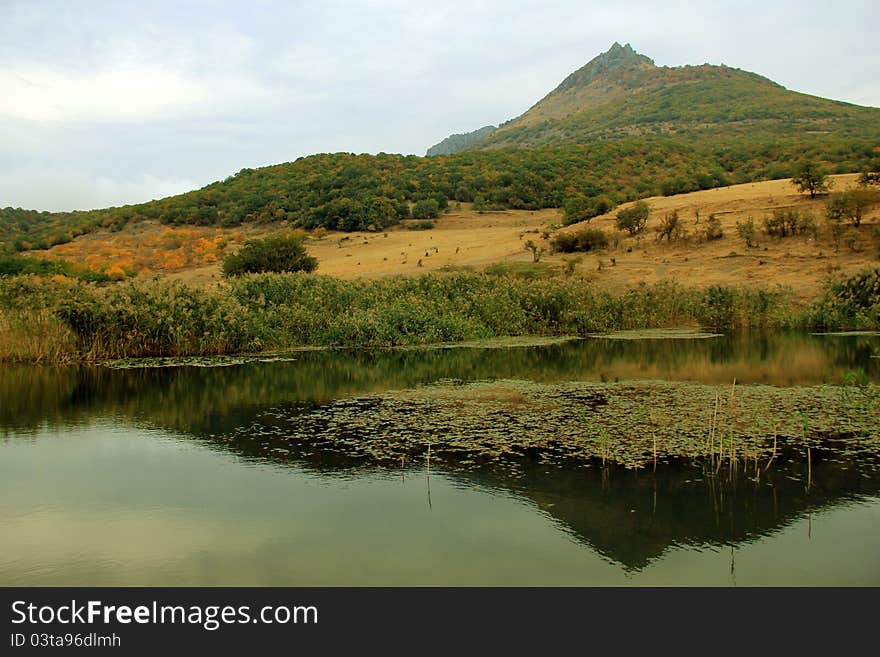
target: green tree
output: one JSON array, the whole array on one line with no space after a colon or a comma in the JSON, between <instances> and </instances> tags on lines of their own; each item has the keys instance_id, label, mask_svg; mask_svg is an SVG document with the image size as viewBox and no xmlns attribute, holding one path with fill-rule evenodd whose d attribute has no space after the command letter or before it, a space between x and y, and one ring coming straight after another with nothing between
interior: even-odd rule
<instances>
[{"instance_id":1,"label":"green tree","mask_svg":"<svg viewBox=\"0 0 880 657\"><path fill-rule=\"evenodd\" d=\"M431 219L439 217L440 205L437 199L433 198L418 200L412 208L412 217L416 219Z\"/></svg>"},{"instance_id":2,"label":"green tree","mask_svg":"<svg viewBox=\"0 0 880 657\"><path fill-rule=\"evenodd\" d=\"M613 201L606 195L601 195L593 197L588 197L582 194L566 197L563 204L563 224L568 225L583 221L588 221L595 217L609 212L615 205Z\"/></svg>"},{"instance_id":3,"label":"green tree","mask_svg":"<svg viewBox=\"0 0 880 657\"><path fill-rule=\"evenodd\" d=\"M229 277L242 275L247 273L313 271L317 268L317 259L307 254L301 237L294 235L289 236L276 236L258 240L248 240L237 253L228 256L223 260L222 268L224 276Z\"/></svg>"},{"instance_id":4,"label":"green tree","mask_svg":"<svg viewBox=\"0 0 880 657\"><path fill-rule=\"evenodd\" d=\"M619 211L616 216L616 224L618 229L623 230L627 230L631 235L635 235L643 230L646 226L650 211L650 206L644 201L639 201L632 206Z\"/></svg>"},{"instance_id":5,"label":"green tree","mask_svg":"<svg viewBox=\"0 0 880 657\"><path fill-rule=\"evenodd\" d=\"M747 247L752 248L757 246L756 237L757 239L757 229L753 218L751 216L744 222L736 221L736 226L738 234L746 243Z\"/></svg>"},{"instance_id":6,"label":"green tree","mask_svg":"<svg viewBox=\"0 0 880 657\"><path fill-rule=\"evenodd\" d=\"M858 188L831 195L826 203L826 218L833 222L849 221L853 227L859 227L866 212L880 201L880 191L869 189Z\"/></svg>"},{"instance_id":7,"label":"green tree","mask_svg":"<svg viewBox=\"0 0 880 657\"><path fill-rule=\"evenodd\" d=\"M820 165L813 161L805 161L796 166L791 182L802 192L808 192L812 200L817 194L827 192L831 186L831 182Z\"/></svg>"},{"instance_id":8,"label":"green tree","mask_svg":"<svg viewBox=\"0 0 880 657\"><path fill-rule=\"evenodd\" d=\"M588 221L593 217L592 208L587 198L582 195L576 195L565 198L563 206L563 224L568 225L587 220Z\"/></svg>"}]
</instances>

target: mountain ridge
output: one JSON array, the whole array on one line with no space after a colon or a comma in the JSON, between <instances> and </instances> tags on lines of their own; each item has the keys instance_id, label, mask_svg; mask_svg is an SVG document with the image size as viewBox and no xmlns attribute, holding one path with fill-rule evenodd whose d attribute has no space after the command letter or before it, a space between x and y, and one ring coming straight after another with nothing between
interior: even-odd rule
<instances>
[{"instance_id":1,"label":"mountain ridge","mask_svg":"<svg viewBox=\"0 0 880 657\"><path fill-rule=\"evenodd\" d=\"M711 125L733 124L744 121L782 121L809 122L850 119L861 112L875 109L794 92L759 74L723 65L656 66L652 59L635 51L629 43L622 46L616 42L609 49L569 75L549 93L522 114L500 125L498 129L464 143L456 143L457 151L578 143L625 134L631 136L647 132L692 130Z\"/></svg>"},{"instance_id":2,"label":"mountain ridge","mask_svg":"<svg viewBox=\"0 0 880 657\"><path fill-rule=\"evenodd\" d=\"M431 156L451 154L461 150L469 144L492 134L497 128L493 125L489 125L467 133L453 134L427 150L426 156L431 157Z\"/></svg>"}]
</instances>

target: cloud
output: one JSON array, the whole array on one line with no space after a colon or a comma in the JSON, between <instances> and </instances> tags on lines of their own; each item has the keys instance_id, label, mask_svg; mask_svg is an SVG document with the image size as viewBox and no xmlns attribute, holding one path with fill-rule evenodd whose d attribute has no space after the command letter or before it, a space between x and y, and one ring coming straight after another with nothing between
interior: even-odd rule
<instances>
[{"instance_id":1,"label":"cloud","mask_svg":"<svg viewBox=\"0 0 880 657\"><path fill-rule=\"evenodd\" d=\"M139 121L160 117L163 112L189 106L206 100L204 90L172 73L160 70L108 70L92 73L66 73L44 67L25 66L17 69L0 71L0 86L6 91L0 99L0 118L22 119L36 121Z\"/></svg>"},{"instance_id":2,"label":"cloud","mask_svg":"<svg viewBox=\"0 0 880 657\"><path fill-rule=\"evenodd\" d=\"M265 105L273 102L274 93L271 89L251 79L232 75L215 75L193 78L174 71L156 67L123 66L91 71L70 71L38 65L24 64L0 69L0 87L5 91L0 97L0 119L14 119L38 122L138 122L220 113L229 114L255 104Z\"/></svg>"},{"instance_id":3,"label":"cloud","mask_svg":"<svg viewBox=\"0 0 880 657\"><path fill-rule=\"evenodd\" d=\"M100 208L149 201L189 191L199 186L194 180L162 178L151 175L143 175L128 179L86 173L80 170L64 168L42 168L30 167L9 172L0 177L0 205L52 211Z\"/></svg>"},{"instance_id":4,"label":"cloud","mask_svg":"<svg viewBox=\"0 0 880 657\"><path fill-rule=\"evenodd\" d=\"M496 0L452 0L442 3L412 0L329 1L314 3L255 0L246 6L232 0L155 0L145 4L92 0L87 5L59 0L0 0L0 204L68 208L134 201L178 191L183 183L203 184L245 167L288 161L310 153L331 151L419 153L445 136L516 117L556 86L564 77L615 42L628 42L661 65L720 63L755 71L799 92L880 106L880 88L873 70L880 53L875 27L880 21L880 4L855 0L834 13L816 1L708 3L631 1L616 4L587 0L526 0L513 4Z\"/></svg>"}]
</instances>

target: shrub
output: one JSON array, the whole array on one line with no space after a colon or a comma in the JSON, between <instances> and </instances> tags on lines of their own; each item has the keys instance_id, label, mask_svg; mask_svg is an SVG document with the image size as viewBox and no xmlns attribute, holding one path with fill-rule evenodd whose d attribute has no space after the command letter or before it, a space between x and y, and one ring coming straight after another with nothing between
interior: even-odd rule
<instances>
[{"instance_id":1,"label":"shrub","mask_svg":"<svg viewBox=\"0 0 880 657\"><path fill-rule=\"evenodd\" d=\"M247 273L313 271L317 268L317 260L307 254L301 237L294 235L288 236L276 236L258 240L248 240L237 253L227 256L223 262L222 269L225 276L239 276Z\"/></svg>"},{"instance_id":2,"label":"shrub","mask_svg":"<svg viewBox=\"0 0 880 657\"><path fill-rule=\"evenodd\" d=\"M709 215L705 231L707 241L717 240L723 238L723 231L720 219L714 213Z\"/></svg>"},{"instance_id":3,"label":"shrub","mask_svg":"<svg viewBox=\"0 0 880 657\"><path fill-rule=\"evenodd\" d=\"M614 202L608 197L603 195L595 197L587 197L580 194L566 198L563 204L563 221L564 225L569 225L583 221L588 221L595 217L608 212L614 207Z\"/></svg>"},{"instance_id":4,"label":"shrub","mask_svg":"<svg viewBox=\"0 0 880 657\"><path fill-rule=\"evenodd\" d=\"M861 223L865 212L880 201L880 192L872 189L859 188L843 192L832 194L826 203L826 218L830 221L836 222L847 221L857 228Z\"/></svg>"},{"instance_id":5,"label":"shrub","mask_svg":"<svg viewBox=\"0 0 880 657\"><path fill-rule=\"evenodd\" d=\"M816 231L816 223L814 218L811 213L801 213L796 210L788 209L790 210L776 210L771 217L765 217L764 221L766 230L769 235L782 238Z\"/></svg>"},{"instance_id":6,"label":"shrub","mask_svg":"<svg viewBox=\"0 0 880 657\"><path fill-rule=\"evenodd\" d=\"M630 235L634 235L644 230L650 211L650 206L644 201L639 201L632 206L618 212L616 216L616 224L618 229L628 231Z\"/></svg>"},{"instance_id":7,"label":"shrub","mask_svg":"<svg viewBox=\"0 0 880 657\"><path fill-rule=\"evenodd\" d=\"M860 235L858 230L854 227L849 227L841 234L839 239L853 252L857 252L860 251L859 244Z\"/></svg>"},{"instance_id":8,"label":"shrub","mask_svg":"<svg viewBox=\"0 0 880 657\"><path fill-rule=\"evenodd\" d=\"M539 246L532 240L528 240L524 245L524 249L532 254L533 260L535 263L539 262L541 257L544 253L544 248Z\"/></svg>"},{"instance_id":9,"label":"shrub","mask_svg":"<svg viewBox=\"0 0 880 657\"><path fill-rule=\"evenodd\" d=\"M616 205L614 201L609 197L605 195L600 195L590 199L590 206L594 215L597 216L610 212Z\"/></svg>"},{"instance_id":10,"label":"shrub","mask_svg":"<svg viewBox=\"0 0 880 657\"><path fill-rule=\"evenodd\" d=\"M714 285L706 289L703 300L701 321L706 325L721 329L732 328L734 324L735 312L735 295L733 290L725 286Z\"/></svg>"},{"instance_id":11,"label":"shrub","mask_svg":"<svg viewBox=\"0 0 880 657\"><path fill-rule=\"evenodd\" d=\"M60 275L96 283L105 283L113 279L105 272L94 271L83 265L76 264L63 260L58 260L20 255L0 255L0 276L12 276L22 274L27 274L41 276L51 276ZM122 274L115 280L120 280L127 275L125 271L117 268L117 272Z\"/></svg>"},{"instance_id":12,"label":"shrub","mask_svg":"<svg viewBox=\"0 0 880 657\"><path fill-rule=\"evenodd\" d=\"M418 200L412 208L412 217L415 219L421 219L421 220L437 218L439 216L440 208L440 204L437 199L433 198Z\"/></svg>"},{"instance_id":13,"label":"shrub","mask_svg":"<svg viewBox=\"0 0 880 657\"><path fill-rule=\"evenodd\" d=\"M880 268L861 272L846 279L834 281L827 285L822 298L811 306L807 322L809 326L840 329L877 329L880 325Z\"/></svg>"},{"instance_id":14,"label":"shrub","mask_svg":"<svg viewBox=\"0 0 880 657\"><path fill-rule=\"evenodd\" d=\"M608 247L608 237L602 230L586 228L576 232L558 233L552 238L551 245L554 252L570 253L577 252L587 252Z\"/></svg>"},{"instance_id":15,"label":"shrub","mask_svg":"<svg viewBox=\"0 0 880 657\"><path fill-rule=\"evenodd\" d=\"M435 228L435 222L431 220L417 220L406 224L406 229L414 231L430 230Z\"/></svg>"},{"instance_id":16,"label":"shrub","mask_svg":"<svg viewBox=\"0 0 880 657\"><path fill-rule=\"evenodd\" d=\"M30 274L44 275L63 274L68 274L72 268L68 262L15 255L4 255L0 254L0 276L7 275Z\"/></svg>"},{"instance_id":17,"label":"shrub","mask_svg":"<svg viewBox=\"0 0 880 657\"><path fill-rule=\"evenodd\" d=\"M657 227L657 241L662 241L664 237L670 242L681 240L687 237L686 231L681 222L677 211L674 211L670 214L664 216L660 226Z\"/></svg>"},{"instance_id":18,"label":"shrub","mask_svg":"<svg viewBox=\"0 0 880 657\"><path fill-rule=\"evenodd\" d=\"M870 185L880 185L880 161L875 161L873 164L874 169L873 171L866 169L859 175L858 184L863 187L866 187Z\"/></svg>"},{"instance_id":19,"label":"shrub","mask_svg":"<svg viewBox=\"0 0 880 657\"><path fill-rule=\"evenodd\" d=\"M736 225L738 234L745 242L747 247L750 248L757 246L756 237L757 239L757 229L753 218L751 216L744 222L737 221Z\"/></svg>"}]
</instances>

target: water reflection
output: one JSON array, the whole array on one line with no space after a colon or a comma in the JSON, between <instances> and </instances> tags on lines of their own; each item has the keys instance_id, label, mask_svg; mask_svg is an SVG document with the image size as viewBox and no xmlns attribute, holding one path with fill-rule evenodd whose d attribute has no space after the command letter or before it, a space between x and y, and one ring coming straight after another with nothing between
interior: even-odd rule
<instances>
[{"instance_id":1,"label":"water reflection","mask_svg":"<svg viewBox=\"0 0 880 657\"><path fill-rule=\"evenodd\" d=\"M365 584L731 583L718 578L718 549L744 550L738 561L743 583L808 583L791 575L822 563L830 583L880 584L880 523L864 521L880 513L880 467L876 459L845 457L830 442L806 455L781 449L771 467L740 462L735 466L682 458L637 471L600 463L552 464L525 457L475 467L466 463L429 467L423 460L390 468L336 449L332 443L279 441L276 446L241 431L270 406L313 408L335 399L416 385L442 379L526 378L541 381L659 378L725 383L731 379L785 385L837 381L856 367L878 381L877 338L776 335L681 341L583 341L542 347L381 352L308 352L295 361L230 367L144 369L4 367L0 376L0 477L4 484L0 513L0 583ZM834 539L812 540L812 522L819 515L866 549L841 563ZM769 575L758 564L757 554L778 571ZM683 564L693 575L677 574Z\"/></svg>"},{"instance_id":2,"label":"water reflection","mask_svg":"<svg viewBox=\"0 0 880 657\"><path fill-rule=\"evenodd\" d=\"M686 380L714 384L730 383L734 378L741 384L760 383L782 386L839 383L848 372L859 368L870 381L880 382L880 346L879 336L820 336L781 333L757 334L751 333L708 339L668 340L580 340L538 347L495 349L470 348L384 351L320 351L297 354L294 362L252 363L228 367L182 367L117 370L104 367L41 367L4 364L0 374L0 431L79 423L92 417L119 415L186 432L209 433L240 424L238 415L243 409L293 403L318 404L341 398L413 386L442 379L523 379L541 382L580 380L610 381L635 379Z\"/></svg>"}]
</instances>

